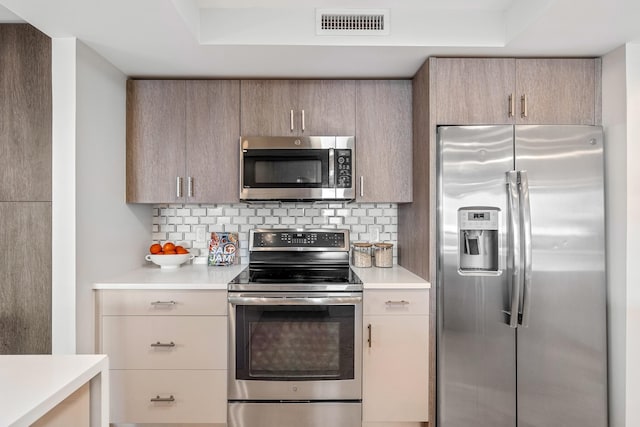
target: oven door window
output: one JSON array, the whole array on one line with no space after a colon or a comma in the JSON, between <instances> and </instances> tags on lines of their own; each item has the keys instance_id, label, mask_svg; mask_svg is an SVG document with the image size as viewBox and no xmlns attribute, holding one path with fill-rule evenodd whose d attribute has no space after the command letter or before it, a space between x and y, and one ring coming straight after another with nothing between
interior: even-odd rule
<instances>
[{"instance_id":1,"label":"oven door window","mask_svg":"<svg viewBox=\"0 0 640 427\"><path fill-rule=\"evenodd\" d=\"M331 306L247 306L236 306L236 378L246 380L345 380L354 378L354 346L355 332L354 328L355 308L349 305Z\"/></svg>"},{"instance_id":2,"label":"oven door window","mask_svg":"<svg viewBox=\"0 0 640 427\"><path fill-rule=\"evenodd\" d=\"M306 149L304 150L248 150L243 155L243 186L251 188L329 188L329 149Z\"/></svg>"}]
</instances>

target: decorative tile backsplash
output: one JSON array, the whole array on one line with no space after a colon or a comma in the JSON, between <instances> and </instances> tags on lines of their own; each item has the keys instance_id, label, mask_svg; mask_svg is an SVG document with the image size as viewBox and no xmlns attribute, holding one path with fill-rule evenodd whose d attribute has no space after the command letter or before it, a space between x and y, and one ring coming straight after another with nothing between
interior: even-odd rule
<instances>
[{"instance_id":1,"label":"decorative tile backsplash","mask_svg":"<svg viewBox=\"0 0 640 427\"><path fill-rule=\"evenodd\" d=\"M195 262L206 262L210 232L238 232L240 240L240 262L244 263L248 262L248 246L249 230L256 228L349 228L351 241L383 241L393 243L394 264L397 263L397 204L319 203L257 203L246 204L237 204L191 205L155 205L152 210L152 239L156 242L172 241L185 247L198 257Z\"/></svg>"}]
</instances>

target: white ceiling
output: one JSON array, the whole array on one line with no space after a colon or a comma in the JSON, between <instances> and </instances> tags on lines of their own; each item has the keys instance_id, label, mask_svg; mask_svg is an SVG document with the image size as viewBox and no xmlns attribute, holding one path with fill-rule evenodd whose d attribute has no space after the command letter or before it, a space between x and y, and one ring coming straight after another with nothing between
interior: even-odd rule
<instances>
[{"instance_id":1,"label":"white ceiling","mask_svg":"<svg viewBox=\"0 0 640 427\"><path fill-rule=\"evenodd\" d=\"M130 77L283 77L368 78L411 77L427 57L435 55L548 56L600 56L627 42L640 39L640 0L261 0L0 0L0 22L23 20L30 23L51 37L76 37L99 53ZM316 9L364 9L389 9L389 35L321 36L315 34Z\"/></svg>"}]
</instances>

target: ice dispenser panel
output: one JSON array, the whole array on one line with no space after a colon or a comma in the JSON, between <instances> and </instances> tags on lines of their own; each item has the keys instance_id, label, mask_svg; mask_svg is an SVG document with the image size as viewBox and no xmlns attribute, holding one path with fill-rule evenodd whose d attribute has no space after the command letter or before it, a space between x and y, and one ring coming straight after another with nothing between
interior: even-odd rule
<instances>
[{"instance_id":1,"label":"ice dispenser panel","mask_svg":"<svg viewBox=\"0 0 640 427\"><path fill-rule=\"evenodd\" d=\"M459 250L459 268L461 272L498 272L498 232L499 218L498 220L499 209L492 207L465 207L458 210Z\"/></svg>"}]
</instances>

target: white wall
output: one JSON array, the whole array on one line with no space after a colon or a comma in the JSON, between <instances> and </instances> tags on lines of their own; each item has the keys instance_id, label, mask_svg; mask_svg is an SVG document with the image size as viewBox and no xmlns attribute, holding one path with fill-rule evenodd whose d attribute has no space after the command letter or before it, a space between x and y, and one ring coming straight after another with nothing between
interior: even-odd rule
<instances>
[{"instance_id":1,"label":"white wall","mask_svg":"<svg viewBox=\"0 0 640 427\"><path fill-rule=\"evenodd\" d=\"M52 40L52 353L76 353L75 339L75 308L76 304L75 291L75 190L75 107L75 69L76 41L72 38L58 38Z\"/></svg>"},{"instance_id":2,"label":"white wall","mask_svg":"<svg viewBox=\"0 0 640 427\"><path fill-rule=\"evenodd\" d=\"M640 237L640 168L638 164L640 160L640 124L637 119L640 115L640 45L627 44L606 55L603 59L603 123L605 130L607 221L607 259L608 277L609 389L610 427L640 426L640 408L637 404L640 398L640 368L637 363L640 359L640 287L640 272L636 267L640 258L640 248L636 243Z\"/></svg>"},{"instance_id":3,"label":"white wall","mask_svg":"<svg viewBox=\"0 0 640 427\"><path fill-rule=\"evenodd\" d=\"M94 349L94 302L91 287L95 281L130 270L144 264L144 257L151 239L151 205L125 205L126 76L85 45L73 38L56 38L52 42L53 106L53 303L53 353L92 353Z\"/></svg>"},{"instance_id":4,"label":"white wall","mask_svg":"<svg viewBox=\"0 0 640 427\"><path fill-rule=\"evenodd\" d=\"M626 314L627 318L626 329L626 380L626 426L640 426L640 274L638 264L640 260L640 197L640 49L640 44L627 44L627 80L627 167L628 171L627 214L627 283Z\"/></svg>"},{"instance_id":5,"label":"white wall","mask_svg":"<svg viewBox=\"0 0 640 427\"><path fill-rule=\"evenodd\" d=\"M92 286L96 281L131 270L145 264L144 258L151 240L151 205L125 205L126 125L126 76L82 42L78 42L76 61L76 225L76 315L77 353L94 353L94 304Z\"/></svg>"}]
</instances>

